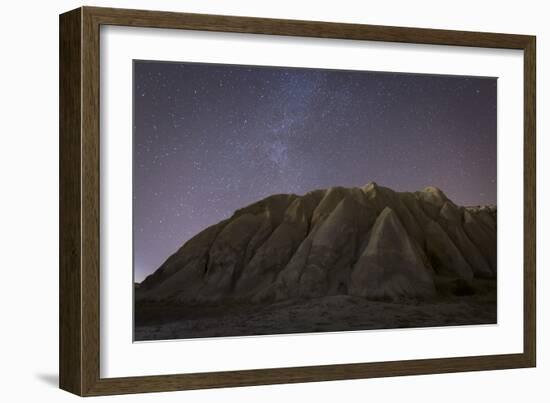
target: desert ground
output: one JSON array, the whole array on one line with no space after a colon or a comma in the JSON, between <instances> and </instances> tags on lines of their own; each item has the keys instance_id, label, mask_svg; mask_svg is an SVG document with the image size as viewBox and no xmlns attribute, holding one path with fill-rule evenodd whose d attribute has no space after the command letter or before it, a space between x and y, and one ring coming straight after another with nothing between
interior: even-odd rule
<instances>
[{"instance_id":1,"label":"desert ground","mask_svg":"<svg viewBox=\"0 0 550 403\"><path fill-rule=\"evenodd\" d=\"M344 295L327 296L305 300L288 300L267 305L263 304L232 304L191 306L182 304L146 303L136 306L134 341L138 341L279 334L346 331L400 328L418 328L425 327L493 324L497 323L496 296L496 281L491 279L475 280L473 288L465 287L441 279L437 285L443 296L430 300L374 301L359 297Z\"/></svg>"}]
</instances>

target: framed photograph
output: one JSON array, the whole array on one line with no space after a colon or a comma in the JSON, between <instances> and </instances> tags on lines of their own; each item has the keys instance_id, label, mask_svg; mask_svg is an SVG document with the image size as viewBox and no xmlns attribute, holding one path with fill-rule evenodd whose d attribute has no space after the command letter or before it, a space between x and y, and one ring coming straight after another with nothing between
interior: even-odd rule
<instances>
[{"instance_id":1,"label":"framed photograph","mask_svg":"<svg viewBox=\"0 0 550 403\"><path fill-rule=\"evenodd\" d=\"M535 299L535 36L84 7L60 15L60 388L83 396L531 367L536 364Z\"/></svg>"}]
</instances>

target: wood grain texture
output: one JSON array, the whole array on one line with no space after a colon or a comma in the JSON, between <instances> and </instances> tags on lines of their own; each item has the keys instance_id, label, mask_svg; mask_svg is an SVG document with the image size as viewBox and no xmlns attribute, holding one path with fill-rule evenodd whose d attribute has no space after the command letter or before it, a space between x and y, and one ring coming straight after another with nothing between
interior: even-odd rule
<instances>
[{"instance_id":1,"label":"wood grain texture","mask_svg":"<svg viewBox=\"0 0 550 403\"><path fill-rule=\"evenodd\" d=\"M81 78L81 36L80 32L81 10L75 10L60 16L59 60L60 64L59 91L60 95L59 136L59 162L60 170L59 174L60 186L59 223L60 227L59 250L60 271L59 276L59 358L60 366L59 383L61 388L76 394L81 394L82 359L81 354L83 348L81 338L82 313L81 308L81 235L82 231L80 219L81 207L80 203L81 193L80 161L81 153L81 112L82 108L80 92Z\"/></svg>"},{"instance_id":2,"label":"wood grain texture","mask_svg":"<svg viewBox=\"0 0 550 403\"><path fill-rule=\"evenodd\" d=\"M87 8L82 8L82 101L84 106L81 112L82 118L82 156L81 160L82 190L82 262L82 339L83 349L82 388L87 395L97 382L100 372L100 294L100 173L100 150L99 119L100 103L99 99L100 75L99 60L99 24L94 21Z\"/></svg>"},{"instance_id":3,"label":"wood grain texture","mask_svg":"<svg viewBox=\"0 0 550 403\"><path fill-rule=\"evenodd\" d=\"M535 37L530 37L524 49L524 354L526 359L532 366L536 366L536 41Z\"/></svg>"},{"instance_id":4,"label":"wood grain texture","mask_svg":"<svg viewBox=\"0 0 550 403\"><path fill-rule=\"evenodd\" d=\"M93 389L89 391L89 396L128 393L138 393L213 388L311 382L413 375L505 369L529 367L523 354L513 354L476 357L464 357L368 363L360 364L347 364L252 370L174 375L168 375L101 379Z\"/></svg>"},{"instance_id":5,"label":"wood grain texture","mask_svg":"<svg viewBox=\"0 0 550 403\"><path fill-rule=\"evenodd\" d=\"M333 380L530 367L536 364L535 279L535 177L535 40L533 36L318 22L160 12L84 7L60 16L60 325L60 388L84 396L222 387ZM411 43L518 49L524 50L524 146L525 165L524 176L524 353L515 354L301 367L222 372L115 378L100 378L100 305L99 301L100 279L99 254L100 243L99 220L100 193L99 78L99 33L101 25L114 25L314 37Z\"/></svg>"},{"instance_id":6,"label":"wood grain texture","mask_svg":"<svg viewBox=\"0 0 550 403\"><path fill-rule=\"evenodd\" d=\"M278 35L361 40L465 46L497 48L523 49L530 36L522 35L430 29L354 24L276 19L248 17L240 17L155 11L87 7L87 9L100 24L111 25L123 25L127 26L165 28L211 31Z\"/></svg>"}]
</instances>

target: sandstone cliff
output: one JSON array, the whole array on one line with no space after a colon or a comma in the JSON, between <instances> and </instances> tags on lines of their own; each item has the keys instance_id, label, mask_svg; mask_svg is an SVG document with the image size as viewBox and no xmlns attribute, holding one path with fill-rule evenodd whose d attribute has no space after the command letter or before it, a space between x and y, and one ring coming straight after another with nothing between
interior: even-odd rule
<instances>
[{"instance_id":1,"label":"sandstone cliff","mask_svg":"<svg viewBox=\"0 0 550 403\"><path fill-rule=\"evenodd\" d=\"M496 234L497 222L495 206L462 207L456 205L440 190L432 186L417 192L399 192L371 183L361 188L336 187L311 192L304 195L274 195L237 211L232 217L206 229L188 241L155 272L144 280L136 290L136 300L141 301L167 301L193 303L213 303L227 301L275 301L293 298L307 298L335 295L350 295L374 299L431 298L439 292L435 279L444 278L466 287L476 278L495 278L497 271Z\"/></svg>"}]
</instances>

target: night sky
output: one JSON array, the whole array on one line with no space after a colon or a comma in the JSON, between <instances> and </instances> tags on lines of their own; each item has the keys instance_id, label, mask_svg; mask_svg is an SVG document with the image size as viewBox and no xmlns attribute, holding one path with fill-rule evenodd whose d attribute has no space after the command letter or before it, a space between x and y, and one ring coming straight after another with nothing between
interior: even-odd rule
<instances>
[{"instance_id":1,"label":"night sky","mask_svg":"<svg viewBox=\"0 0 550 403\"><path fill-rule=\"evenodd\" d=\"M283 193L303 194L314 189L336 186L361 186L371 181L398 191L416 191L430 185L439 187L456 203L461 205L496 204L497 147L496 116L497 79L487 78L228 65L134 61L134 274L137 282L154 271L187 240L205 228L230 216L235 210L272 194Z\"/></svg>"}]
</instances>

